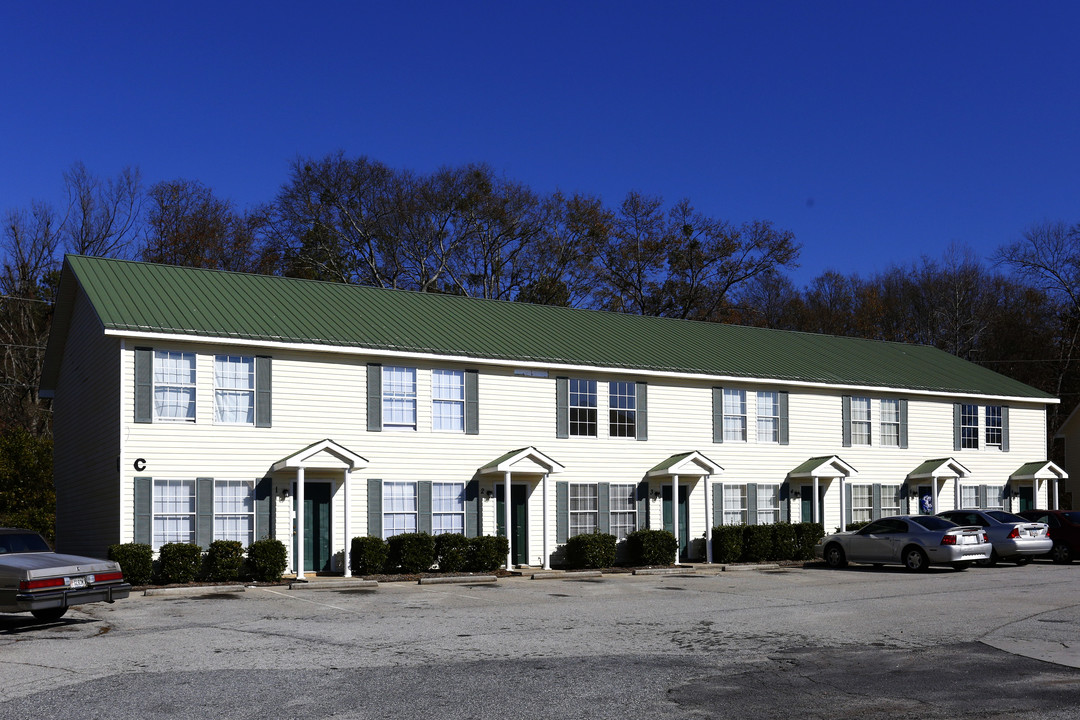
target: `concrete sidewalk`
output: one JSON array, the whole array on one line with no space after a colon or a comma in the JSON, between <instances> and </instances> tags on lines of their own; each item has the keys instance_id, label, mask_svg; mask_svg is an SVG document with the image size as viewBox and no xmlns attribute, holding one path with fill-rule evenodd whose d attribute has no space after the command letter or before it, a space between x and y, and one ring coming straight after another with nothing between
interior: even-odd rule
<instances>
[{"instance_id":1,"label":"concrete sidewalk","mask_svg":"<svg viewBox=\"0 0 1080 720\"><path fill-rule=\"evenodd\" d=\"M1059 665L1080 669L1080 604L1030 617L997 629L981 639L982 643L1009 653Z\"/></svg>"}]
</instances>

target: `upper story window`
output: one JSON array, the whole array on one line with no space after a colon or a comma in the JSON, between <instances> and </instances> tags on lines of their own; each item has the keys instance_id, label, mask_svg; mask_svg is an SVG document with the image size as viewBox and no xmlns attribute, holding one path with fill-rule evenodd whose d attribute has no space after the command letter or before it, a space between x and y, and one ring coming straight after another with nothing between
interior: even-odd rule
<instances>
[{"instance_id":1,"label":"upper story window","mask_svg":"<svg viewBox=\"0 0 1080 720\"><path fill-rule=\"evenodd\" d=\"M775 391L758 391L757 396L757 443L778 443L780 422L779 393Z\"/></svg>"},{"instance_id":2,"label":"upper story window","mask_svg":"<svg viewBox=\"0 0 1080 720\"><path fill-rule=\"evenodd\" d=\"M611 437L623 437L632 438L636 437L636 382L609 382L609 433Z\"/></svg>"},{"instance_id":3,"label":"upper story window","mask_svg":"<svg viewBox=\"0 0 1080 720\"><path fill-rule=\"evenodd\" d=\"M153 378L154 420L165 421L195 422L196 373L194 352L154 351Z\"/></svg>"},{"instance_id":4,"label":"upper story window","mask_svg":"<svg viewBox=\"0 0 1080 720\"><path fill-rule=\"evenodd\" d=\"M870 399L866 397L851 397L851 445L871 445L871 408Z\"/></svg>"},{"instance_id":5,"label":"upper story window","mask_svg":"<svg viewBox=\"0 0 1080 720\"><path fill-rule=\"evenodd\" d=\"M979 446L979 414L977 405L973 405L963 404L960 410L960 440L962 449L977 449Z\"/></svg>"},{"instance_id":6,"label":"upper story window","mask_svg":"<svg viewBox=\"0 0 1080 720\"><path fill-rule=\"evenodd\" d=\"M465 508L465 483L450 483L434 482L432 486L432 534L436 535L448 533L464 534L465 530L464 518Z\"/></svg>"},{"instance_id":7,"label":"upper story window","mask_svg":"<svg viewBox=\"0 0 1080 720\"><path fill-rule=\"evenodd\" d=\"M383 414L383 427L390 429L416 429L417 394L416 389L416 368L388 366L382 369L383 388L382 404Z\"/></svg>"},{"instance_id":8,"label":"upper story window","mask_svg":"<svg viewBox=\"0 0 1080 720\"><path fill-rule=\"evenodd\" d=\"M746 396L745 390L731 389L725 388L723 392L723 438L725 442L745 442L747 438L747 419Z\"/></svg>"},{"instance_id":9,"label":"upper story window","mask_svg":"<svg viewBox=\"0 0 1080 720\"><path fill-rule=\"evenodd\" d=\"M571 483L568 488L569 508L569 537L581 534L591 534L597 530L598 501L598 490L596 484L585 484Z\"/></svg>"},{"instance_id":10,"label":"upper story window","mask_svg":"<svg viewBox=\"0 0 1080 720\"><path fill-rule=\"evenodd\" d=\"M985 443L987 447L1001 447L1003 438L1002 406L986 406L985 411Z\"/></svg>"},{"instance_id":11,"label":"upper story window","mask_svg":"<svg viewBox=\"0 0 1080 720\"><path fill-rule=\"evenodd\" d=\"M637 487L633 484L613 484L609 487L610 517L610 534L614 535L618 541L625 539L629 533L634 532L637 526L636 499Z\"/></svg>"},{"instance_id":12,"label":"upper story window","mask_svg":"<svg viewBox=\"0 0 1080 720\"><path fill-rule=\"evenodd\" d=\"M413 533L417 531L417 482L385 482L383 486L383 535L384 539L403 533Z\"/></svg>"},{"instance_id":13,"label":"upper story window","mask_svg":"<svg viewBox=\"0 0 1080 720\"><path fill-rule=\"evenodd\" d=\"M880 445L886 447L900 447L900 401L896 399L881 399L880 404Z\"/></svg>"},{"instance_id":14,"label":"upper story window","mask_svg":"<svg viewBox=\"0 0 1080 720\"><path fill-rule=\"evenodd\" d=\"M248 356L216 355L214 361L215 407L215 422L225 424L255 424L255 358Z\"/></svg>"},{"instance_id":15,"label":"upper story window","mask_svg":"<svg viewBox=\"0 0 1080 720\"><path fill-rule=\"evenodd\" d=\"M587 380L571 378L569 382L569 436L597 437L597 384L595 380Z\"/></svg>"},{"instance_id":16,"label":"upper story window","mask_svg":"<svg viewBox=\"0 0 1080 720\"><path fill-rule=\"evenodd\" d=\"M465 432L465 375L464 371L436 369L432 371L432 417L433 429L437 431L456 432Z\"/></svg>"},{"instance_id":17,"label":"upper story window","mask_svg":"<svg viewBox=\"0 0 1080 720\"><path fill-rule=\"evenodd\" d=\"M249 546L253 540L254 532L254 481L242 480L214 480L214 539L238 541L245 547Z\"/></svg>"}]
</instances>

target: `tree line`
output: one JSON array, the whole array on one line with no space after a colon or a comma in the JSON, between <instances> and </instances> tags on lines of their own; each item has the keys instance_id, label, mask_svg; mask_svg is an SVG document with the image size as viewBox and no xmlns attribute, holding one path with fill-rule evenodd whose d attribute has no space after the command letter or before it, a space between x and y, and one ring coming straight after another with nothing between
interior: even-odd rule
<instances>
[{"instance_id":1,"label":"tree line","mask_svg":"<svg viewBox=\"0 0 1080 720\"><path fill-rule=\"evenodd\" d=\"M672 203L634 190L613 205L590 193L541 192L476 163L419 173L340 153L293 161L277 195L251 208L240 208L196 179L178 179L145 184L137 167L103 178L77 162L61 177L66 202L61 209L42 202L4 211L0 248L0 347L0 430L13 459L50 441L49 407L36 394L63 252L486 298L823 333L932 345L1057 395L1064 402L1050 411L1050 431L1054 431L1080 399L1077 344L1080 327L1080 223L1050 222L1035 224L984 263L967 247L949 247L941 256L890 266L867 278L830 269L800 288L791 279L801 248L793 233L766 220L732 220L703 214L686 198ZM14 511L0 456L0 522Z\"/></svg>"}]
</instances>

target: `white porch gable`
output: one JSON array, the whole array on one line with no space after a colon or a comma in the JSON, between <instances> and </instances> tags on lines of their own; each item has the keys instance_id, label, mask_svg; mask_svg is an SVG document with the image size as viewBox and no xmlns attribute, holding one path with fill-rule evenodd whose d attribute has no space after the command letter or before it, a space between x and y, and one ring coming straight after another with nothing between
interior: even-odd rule
<instances>
[{"instance_id":1,"label":"white porch gable","mask_svg":"<svg viewBox=\"0 0 1080 720\"><path fill-rule=\"evenodd\" d=\"M971 472L954 458L945 458L925 461L915 468L907 477L912 480L930 480L966 478Z\"/></svg>"},{"instance_id":2,"label":"white porch gable","mask_svg":"<svg viewBox=\"0 0 1080 720\"><path fill-rule=\"evenodd\" d=\"M704 479L704 488L706 525L706 563L712 563L711 510L710 506L711 496L709 485L710 476L721 474L724 469L698 451L690 451L669 457L649 470L646 477L670 477L671 481L673 530L675 537L679 538L678 486L680 476ZM679 550L676 549L674 564L680 565Z\"/></svg>"},{"instance_id":3,"label":"white porch gable","mask_svg":"<svg viewBox=\"0 0 1080 720\"><path fill-rule=\"evenodd\" d=\"M854 476L858 474L856 469L836 455L812 458L798 466L789 474L789 478L798 479L841 478Z\"/></svg>"},{"instance_id":4,"label":"white porch gable","mask_svg":"<svg viewBox=\"0 0 1080 720\"><path fill-rule=\"evenodd\" d=\"M482 475L497 474L502 476L504 491L504 527L509 541L511 525L511 476L517 474L538 475L542 476L541 487L543 515L543 547L544 569L550 569L549 534L549 490L548 476L553 473L558 473L564 471L565 467L532 446L524 448L510 451L481 467L477 472ZM512 543L508 549L506 566L508 570L513 567Z\"/></svg>"}]
</instances>

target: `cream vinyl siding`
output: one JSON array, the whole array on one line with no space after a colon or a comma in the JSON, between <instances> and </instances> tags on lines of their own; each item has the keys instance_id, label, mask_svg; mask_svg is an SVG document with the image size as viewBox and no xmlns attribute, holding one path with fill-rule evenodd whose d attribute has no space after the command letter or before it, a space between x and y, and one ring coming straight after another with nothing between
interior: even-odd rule
<instances>
[{"instance_id":1,"label":"cream vinyl siding","mask_svg":"<svg viewBox=\"0 0 1080 720\"><path fill-rule=\"evenodd\" d=\"M70 549L104 557L108 546L121 541L123 524L118 514L121 502L117 468L120 440L119 340L103 336L96 317L82 291L78 289L73 311L70 331L61 365L55 394L60 401L53 404L53 436L64 438L64 442L54 446L54 478L57 494L57 549L62 552Z\"/></svg>"}]
</instances>

